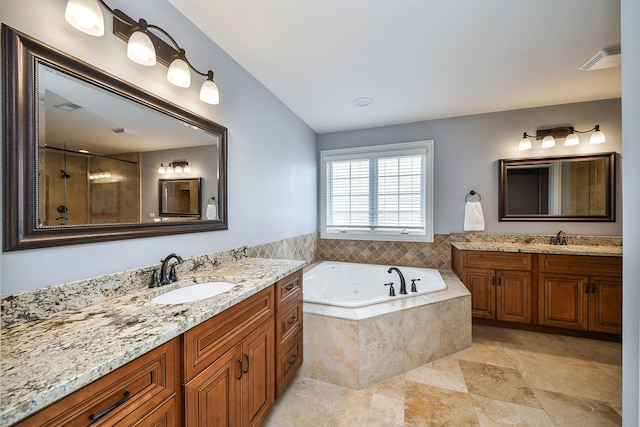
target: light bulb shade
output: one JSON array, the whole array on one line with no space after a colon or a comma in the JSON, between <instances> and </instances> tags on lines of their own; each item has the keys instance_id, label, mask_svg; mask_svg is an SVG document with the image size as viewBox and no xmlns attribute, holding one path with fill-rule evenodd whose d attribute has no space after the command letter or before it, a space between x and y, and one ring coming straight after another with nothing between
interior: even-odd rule
<instances>
[{"instance_id":1,"label":"light bulb shade","mask_svg":"<svg viewBox=\"0 0 640 427\"><path fill-rule=\"evenodd\" d=\"M183 172L186 173L191 173L192 171L190 166L188 165L187 165L183 168Z\"/></svg>"},{"instance_id":2,"label":"light bulb shade","mask_svg":"<svg viewBox=\"0 0 640 427\"><path fill-rule=\"evenodd\" d=\"M555 146L555 139L550 135L546 135L543 139L541 144L541 148L550 148Z\"/></svg>"},{"instance_id":3,"label":"light bulb shade","mask_svg":"<svg viewBox=\"0 0 640 427\"><path fill-rule=\"evenodd\" d=\"M200 100L206 103L215 105L219 104L219 93L218 88L216 84L213 80L207 79L202 85L200 91Z\"/></svg>"},{"instance_id":4,"label":"light bulb shade","mask_svg":"<svg viewBox=\"0 0 640 427\"><path fill-rule=\"evenodd\" d=\"M99 4L94 0L68 0L65 12L65 18L67 22L75 28L84 33L94 36L102 36L104 33L104 18Z\"/></svg>"},{"instance_id":5,"label":"light bulb shade","mask_svg":"<svg viewBox=\"0 0 640 427\"><path fill-rule=\"evenodd\" d=\"M598 129L591 135L589 143L592 144L598 144L606 142L606 139L604 133Z\"/></svg>"},{"instance_id":6,"label":"light bulb shade","mask_svg":"<svg viewBox=\"0 0 640 427\"><path fill-rule=\"evenodd\" d=\"M528 137L524 137L520 140L519 145L519 150L523 150L522 151L531 149L532 148L532 144L529 138Z\"/></svg>"},{"instance_id":7,"label":"light bulb shade","mask_svg":"<svg viewBox=\"0 0 640 427\"><path fill-rule=\"evenodd\" d=\"M167 172L166 168L162 163L158 170L158 174L166 174Z\"/></svg>"},{"instance_id":8,"label":"light bulb shade","mask_svg":"<svg viewBox=\"0 0 640 427\"><path fill-rule=\"evenodd\" d=\"M178 174L181 174L183 172L183 168L181 166L177 166L174 168L174 172Z\"/></svg>"},{"instance_id":9,"label":"light bulb shade","mask_svg":"<svg viewBox=\"0 0 640 427\"><path fill-rule=\"evenodd\" d=\"M566 137L565 142L565 146L572 146L579 145L579 136L574 132L573 132Z\"/></svg>"},{"instance_id":10,"label":"light bulb shade","mask_svg":"<svg viewBox=\"0 0 640 427\"><path fill-rule=\"evenodd\" d=\"M145 33L141 31L135 31L130 37L128 43L127 56L133 61L139 64L147 66L154 66L156 63L156 55L155 48L149 36Z\"/></svg>"},{"instance_id":11,"label":"light bulb shade","mask_svg":"<svg viewBox=\"0 0 640 427\"><path fill-rule=\"evenodd\" d=\"M190 72L189 67L185 60L179 58L175 58L170 65L167 74L167 78L169 82L179 87L186 88L190 86Z\"/></svg>"}]
</instances>

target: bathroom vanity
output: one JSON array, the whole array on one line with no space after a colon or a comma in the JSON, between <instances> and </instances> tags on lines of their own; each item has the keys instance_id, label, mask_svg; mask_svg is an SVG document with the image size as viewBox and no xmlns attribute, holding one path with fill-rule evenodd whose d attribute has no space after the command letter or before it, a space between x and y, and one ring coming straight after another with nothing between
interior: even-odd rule
<instances>
[{"instance_id":1,"label":"bathroom vanity","mask_svg":"<svg viewBox=\"0 0 640 427\"><path fill-rule=\"evenodd\" d=\"M578 335L597 338L619 339L622 326L622 246L554 245L540 243L452 242L452 269L472 293L472 314L474 322L509 327Z\"/></svg>"},{"instance_id":2,"label":"bathroom vanity","mask_svg":"<svg viewBox=\"0 0 640 427\"><path fill-rule=\"evenodd\" d=\"M104 425L169 426L173 425L258 426L263 422L278 395L284 390L302 363L302 261L273 260L245 258L206 271L206 280L223 279L237 284L232 290L209 299L183 304L154 305L150 299L185 283L152 289L144 288L69 312L59 313L40 320L3 329L2 367L3 383L0 425Z\"/></svg>"}]
</instances>

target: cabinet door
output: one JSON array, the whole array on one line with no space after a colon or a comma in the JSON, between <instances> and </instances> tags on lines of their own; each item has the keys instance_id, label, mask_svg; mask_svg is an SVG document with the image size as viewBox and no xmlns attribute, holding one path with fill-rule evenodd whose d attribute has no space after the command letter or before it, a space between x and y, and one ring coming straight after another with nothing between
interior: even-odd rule
<instances>
[{"instance_id":1,"label":"cabinet door","mask_svg":"<svg viewBox=\"0 0 640 427\"><path fill-rule=\"evenodd\" d=\"M185 386L185 426L190 427L196 426L233 427L240 426L240 422L242 369L241 364L242 360L241 345L229 351L205 369Z\"/></svg>"},{"instance_id":2,"label":"cabinet door","mask_svg":"<svg viewBox=\"0 0 640 427\"><path fill-rule=\"evenodd\" d=\"M588 276L567 275L555 274L544 274L540 274L539 305L539 323L543 325L563 328L584 330L588 330L588 315L589 291Z\"/></svg>"},{"instance_id":3,"label":"cabinet door","mask_svg":"<svg viewBox=\"0 0 640 427\"><path fill-rule=\"evenodd\" d=\"M472 311L472 316L482 318L491 319L495 319L495 291L494 287L495 273L493 269L465 269L465 278L463 282L467 287L471 293Z\"/></svg>"},{"instance_id":4,"label":"cabinet door","mask_svg":"<svg viewBox=\"0 0 640 427\"><path fill-rule=\"evenodd\" d=\"M496 319L504 321L524 323L531 323L531 273L518 271L497 271L496 278Z\"/></svg>"},{"instance_id":5,"label":"cabinet door","mask_svg":"<svg viewBox=\"0 0 640 427\"><path fill-rule=\"evenodd\" d=\"M242 426L259 426L275 402L275 355L274 336L275 332L274 321L270 319L243 341L242 347L243 369L242 374L243 378L242 385Z\"/></svg>"},{"instance_id":6,"label":"cabinet door","mask_svg":"<svg viewBox=\"0 0 640 427\"><path fill-rule=\"evenodd\" d=\"M592 276L590 279L590 287L591 291L590 302L590 330L594 331L620 334L622 330L622 281L620 277L606 277Z\"/></svg>"}]
</instances>

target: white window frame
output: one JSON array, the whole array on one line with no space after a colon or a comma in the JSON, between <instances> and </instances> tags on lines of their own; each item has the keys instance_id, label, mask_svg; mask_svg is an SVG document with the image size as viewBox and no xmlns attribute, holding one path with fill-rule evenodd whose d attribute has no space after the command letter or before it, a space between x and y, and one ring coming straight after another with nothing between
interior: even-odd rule
<instances>
[{"instance_id":1,"label":"white window frame","mask_svg":"<svg viewBox=\"0 0 640 427\"><path fill-rule=\"evenodd\" d=\"M366 240L385 241L433 242L434 159L434 140L428 140L353 148L322 150L320 154L320 168L321 172L320 185L320 230L322 239ZM423 194L424 229L420 230L361 230L346 229L338 230L327 227L327 175L327 162L339 160L372 159L372 158L407 155L408 154L425 154Z\"/></svg>"}]
</instances>

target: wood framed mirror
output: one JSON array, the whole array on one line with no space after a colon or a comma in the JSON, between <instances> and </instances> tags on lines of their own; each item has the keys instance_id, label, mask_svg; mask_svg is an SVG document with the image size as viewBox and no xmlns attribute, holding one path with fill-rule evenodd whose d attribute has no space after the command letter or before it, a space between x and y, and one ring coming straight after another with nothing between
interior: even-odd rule
<instances>
[{"instance_id":1,"label":"wood framed mirror","mask_svg":"<svg viewBox=\"0 0 640 427\"><path fill-rule=\"evenodd\" d=\"M159 191L159 213L161 218L188 218L201 219L203 210L202 201L202 178L189 178L179 179L160 179L158 183Z\"/></svg>"},{"instance_id":2,"label":"wood framed mirror","mask_svg":"<svg viewBox=\"0 0 640 427\"><path fill-rule=\"evenodd\" d=\"M615 152L582 155L513 159L499 159L499 221L615 221Z\"/></svg>"},{"instance_id":3,"label":"wood framed mirror","mask_svg":"<svg viewBox=\"0 0 640 427\"><path fill-rule=\"evenodd\" d=\"M3 85L4 215L3 250L8 251L124 239L227 229L227 128L149 93L6 26L2 25ZM158 185L160 165L189 158L190 174L182 173L179 178L203 177L202 191L218 200L218 216L214 219L175 216L172 221L160 221Z\"/></svg>"}]
</instances>

